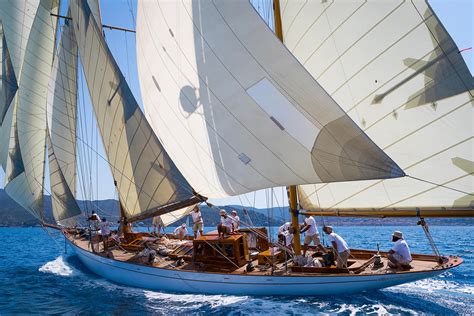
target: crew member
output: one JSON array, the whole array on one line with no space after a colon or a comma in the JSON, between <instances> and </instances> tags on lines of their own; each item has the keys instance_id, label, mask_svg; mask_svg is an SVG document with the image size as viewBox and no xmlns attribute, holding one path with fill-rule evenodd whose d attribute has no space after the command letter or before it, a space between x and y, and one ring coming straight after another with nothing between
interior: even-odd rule
<instances>
[{"instance_id":1,"label":"crew member","mask_svg":"<svg viewBox=\"0 0 474 316\"><path fill-rule=\"evenodd\" d=\"M203 219L201 214L200 209L198 205L196 205L191 213L192 220L193 222L193 226L194 238L197 238L197 232L199 231L201 237L203 233L203 228L204 224Z\"/></svg>"},{"instance_id":2,"label":"crew member","mask_svg":"<svg viewBox=\"0 0 474 316\"><path fill-rule=\"evenodd\" d=\"M152 222L153 232L156 236L160 237L161 225L161 220L160 216L155 216L154 218L153 216Z\"/></svg>"},{"instance_id":3,"label":"crew member","mask_svg":"<svg viewBox=\"0 0 474 316\"><path fill-rule=\"evenodd\" d=\"M218 234L218 238L224 238L228 235L232 233L234 229L233 226L233 220L228 216L226 211L224 209L220 209L220 222L217 226Z\"/></svg>"},{"instance_id":4,"label":"crew member","mask_svg":"<svg viewBox=\"0 0 474 316\"><path fill-rule=\"evenodd\" d=\"M103 242L103 246L104 252L107 252L108 248L108 244L107 242L111 232L110 229L110 224L105 217L104 217L100 223L99 223L101 239Z\"/></svg>"},{"instance_id":5,"label":"crew member","mask_svg":"<svg viewBox=\"0 0 474 316\"><path fill-rule=\"evenodd\" d=\"M336 263L337 268L347 268L347 262L350 252L348 245L342 237L337 234L333 232L333 228L330 226L326 226L322 229L328 236L329 241L331 242L335 257Z\"/></svg>"},{"instance_id":6,"label":"crew member","mask_svg":"<svg viewBox=\"0 0 474 316\"><path fill-rule=\"evenodd\" d=\"M231 214L231 218L233 221L233 225L234 231L237 231L240 227L240 217L238 215L236 210L233 210Z\"/></svg>"},{"instance_id":7,"label":"crew member","mask_svg":"<svg viewBox=\"0 0 474 316\"><path fill-rule=\"evenodd\" d=\"M292 226L290 222L285 222L284 224L280 226L278 230L278 234L282 234L285 231L289 231L291 227Z\"/></svg>"},{"instance_id":8,"label":"crew member","mask_svg":"<svg viewBox=\"0 0 474 316\"><path fill-rule=\"evenodd\" d=\"M303 256L305 256L309 245L313 242L315 246L319 249L324 253L326 253L326 251L322 245L320 241L319 233L317 227L315 219L311 216L309 215L305 215L306 217L303 224L301 228L301 233L305 233L305 236L303 248Z\"/></svg>"},{"instance_id":9,"label":"crew member","mask_svg":"<svg viewBox=\"0 0 474 316\"><path fill-rule=\"evenodd\" d=\"M388 263L389 267L396 269L401 269L409 267L412 260L411 254L407 242L403 238L403 234L399 231L395 231L392 236L392 242L395 243L392 249L388 252L388 256L389 261Z\"/></svg>"},{"instance_id":10,"label":"crew member","mask_svg":"<svg viewBox=\"0 0 474 316\"><path fill-rule=\"evenodd\" d=\"M183 240L188 233L188 231L185 223L181 224L183 225L177 227L174 231L175 238L176 237L180 239L178 240Z\"/></svg>"}]
</instances>

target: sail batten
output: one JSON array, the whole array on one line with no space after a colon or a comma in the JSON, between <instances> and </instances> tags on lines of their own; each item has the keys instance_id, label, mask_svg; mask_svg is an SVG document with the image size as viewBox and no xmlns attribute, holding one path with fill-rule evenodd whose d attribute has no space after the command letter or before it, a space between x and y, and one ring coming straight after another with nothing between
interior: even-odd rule
<instances>
[{"instance_id":1,"label":"sail batten","mask_svg":"<svg viewBox=\"0 0 474 316\"><path fill-rule=\"evenodd\" d=\"M132 221L175 210L203 198L196 197L192 188L178 170L160 143L140 109L123 75L118 67L109 50L96 20L86 2L82 1L71 1L71 15L80 56L95 115L108 159L123 208L128 221Z\"/></svg>"},{"instance_id":2,"label":"sail batten","mask_svg":"<svg viewBox=\"0 0 474 316\"><path fill-rule=\"evenodd\" d=\"M178 167L199 193L209 197L221 197L240 194L263 188L292 184L313 183L404 176L396 164L367 138L361 130L352 122L332 99L275 37L248 2L244 1L183 2L179 3L139 1L137 28L138 67L144 104L152 126Z\"/></svg>"},{"instance_id":3,"label":"sail batten","mask_svg":"<svg viewBox=\"0 0 474 316\"><path fill-rule=\"evenodd\" d=\"M383 210L388 208L403 209L424 209L438 208L446 210L474 209L474 153L472 149L474 145L474 81L456 45L425 0L411 1L394 1L382 3L375 1L354 1L349 4L287 1L282 12L282 19L285 44L294 55L377 145L385 151L408 174L428 182L422 182L409 177L379 181L368 181L332 184L312 184L299 187L302 208L306 209Z\"/></svg>"}]
</instances>

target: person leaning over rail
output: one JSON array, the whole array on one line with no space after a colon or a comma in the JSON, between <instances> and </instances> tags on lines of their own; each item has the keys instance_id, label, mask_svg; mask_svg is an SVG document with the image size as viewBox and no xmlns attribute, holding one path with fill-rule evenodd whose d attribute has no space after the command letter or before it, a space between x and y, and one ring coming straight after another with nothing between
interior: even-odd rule
<instances>
[{"instance_id":1,"label":"person leaning over rail","mask_svg":"<svg viewBox=\"0 0 474 316\"><path fill-rule=\"evenodd\" d=\"M336 258L336 265L338 269L347 268L347 262L350 252L348 245L342 237L337 234L333 232L333 228L330 226L323 226L323 230L328 236L328 238L331 243L334 250L334 254Z\"/></svg>"},{"instance_id":2,"label":"person leaning over rail","mask_svg":"<svg viewBox=\"0 0 474 316\"><path fill-rule=\"evenodd\" d=\"M410 268L410 263L412 259L408 244L403 238L403 234L399 231L395 231L392 235L392 242L395 242L394 246L388 253L387 257L390 261L388 263L389 267L396 269L403 269Z\"/></svg>"}]
</instances>

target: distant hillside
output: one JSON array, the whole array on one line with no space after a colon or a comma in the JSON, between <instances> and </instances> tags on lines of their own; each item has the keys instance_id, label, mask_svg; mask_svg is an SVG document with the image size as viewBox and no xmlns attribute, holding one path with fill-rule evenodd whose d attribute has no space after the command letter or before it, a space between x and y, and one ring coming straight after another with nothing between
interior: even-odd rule
<instances>
[{"instance_id":1,"label":"distant hillside","mask_svg":"<svg viewBox=\"0 0 474 316\"><path fill-rule=\"evenodd\" d=\"M231 205L222 207L229 213L234 209L236 210L243 223L258 226L277 226L289 220L289 214L286 208L259 209L249 208L246 216L242 206ZM36 219L10 198L4 191L0 189L0 226L37 226L38 222ZM379 226L388 226L399 225L403 226L416 225L417 218L355 218L333 217L316 218L321 225L324 223L339 226L352 226L356 225ZM86 209L86 202L90 205L98 205L99 208L98 213L102 216L108 216L110 221L118 218L118 202L115 200L101 200L92 202L79 201L80 209ZM426 221L431 225L457 225L474 226L474 218L466 218L462 219L454 218L431 218ZM216 226L220 219L217 208L212 209L204 204L201 209L206 226ZM51 197L46 195L44 199L45 209L44 207L46 221L52 223L54 222L51 210ZM151 224L151 220L146 220L138 224L140 225L147 226ZM172 225L175 226L187 221L186 217ZM86 224L84 215L84 219L81 224ZM299 221L303 221L302 217Z\"/></svg>"}]
</instances>

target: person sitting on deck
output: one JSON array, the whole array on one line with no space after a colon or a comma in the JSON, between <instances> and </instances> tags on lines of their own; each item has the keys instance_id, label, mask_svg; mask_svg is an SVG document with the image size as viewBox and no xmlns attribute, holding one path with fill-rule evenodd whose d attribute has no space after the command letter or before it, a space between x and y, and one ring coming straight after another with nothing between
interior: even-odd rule
<instances>
[{"instance_id":1,"label":"person sitting on deck","mask_svg":"<svg viewBox=\"0 0 474 316\"><path fill-rule=\"evenodd\" d=\"M99 223L101 239L103 243L103 246L104 252L107 252L108 248L108 243L107 245L108 237L109 239L111 233L110 228L110 224L105 217L104 217L100 223Z\"/></svg>"},{"instance_id":2,"label":"person sitting on deck","mask_svg":"<svg viewBox=\"0 0 474 316\"><path fill-rule=\"evenodd\" d=\"M233 225L234 231L238 230L240 226L240 217L238 215L236 210L233 210L231 214L231 218L233 221Z\"/></svg>"},{"instance_id":3,"label":"person sitting on deck","mask_svg":"<svg viewBox=\"0 0 474 316\"><path fill-rule=\"evenodd\" d=\"M389 264L388 262L389 267L396 269L402 269L410 267L410 263L412 259L409 248L407 242L403 238L403 234L399 231L395 231L392 236L392 241L396 243L393 247L388 253Z\"/></svg>"},{"instance_id":4,"label":"person sitting on deck","mask_svg":"<svg viewBox=\"0 0 474 316\"><path fill-rule=\"evenodd\" d=\"M183 225L177 227L174 231L173 233L175 237L179 238L179 240L183 240L184 238L188 233L188 231L185 223L181 224Z\"/></svg>"},{"instance_id":5,"label":"person sitting on deck","mask_svg":"<svg viewBox=\"0 0 474 316\"><path fill-rule=\"evenodd\" d=\"M337 268L341 269L343 268L347 269L347 262L350 252L348 245L342 237L337 234L333 232L333 228L330 226L326 226L322 229L328 236L329 240L331 243L334 250L335 260L336 258L336 264Z\"/></svg>"},{"instance_id":6,"label":"person sitting on deck","mask_svg":"<svg viewBox=\"0 0 474 316\"><path fill-rule=\"evenodd\" d=\"M220 222L217 226L218 234L218 238L224 238L228 235L232 233L234 229L233 230L234 225L233 220L229 217L228 216L226 211L222 209L221 211L220 209Z\"/></svg>"},{"instance_id":7,"label":"person sitting on deck","mask_svg":"<svg viewBox=\"0 0 474 316\"><path fill-rule=\"evenodd\" d=\"M194 238L197 238L197 232L199 231L201 237L203 234L203 226L204 224L203 219L201 214L200 209L198 205L196 205L191 213L192 220L193 222L193 226Z\"/></svg>"},{"instance_id":8,"label":"person sitting on deck","mask_svg":"<svg viewBox=\"0 0 474 316\"><path fill-rule=\"evenodd\" d=\"M303 256L306 256L306 252L307 250L309 245L310 245L312 241L314 244L321 252L326 253L325 249L322 245L320 241L319 234L316 223L315 219L311 216L310 215L306 215L306 217L304 221L304 223L301 228L301 233L306 233L304 241L303 250Z\"/></svg>"}]
</instances>

